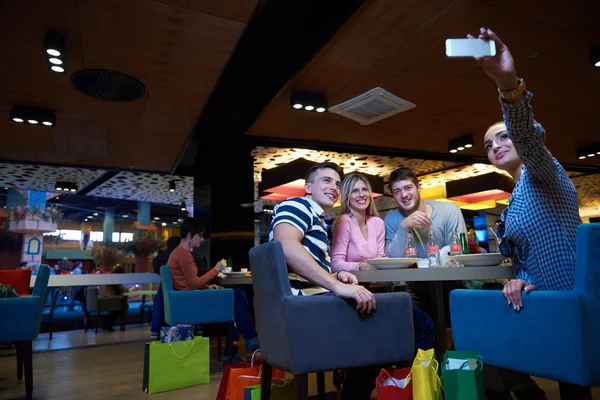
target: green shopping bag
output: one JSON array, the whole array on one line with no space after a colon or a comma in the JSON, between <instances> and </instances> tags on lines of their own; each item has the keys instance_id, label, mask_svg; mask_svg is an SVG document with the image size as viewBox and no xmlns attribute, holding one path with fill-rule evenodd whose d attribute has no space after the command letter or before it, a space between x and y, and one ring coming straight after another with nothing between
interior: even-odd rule
<instances>
[{"instance_id":1,"label":"green shopping bag","mask_svg":"<svg viewBox=\"0 0 600 400\"><path fill-rule=\"evenodd\" d=\"M273 381L271 385L270 400L286 400L293 399L295 396L294 387L293 383L295 379L291 378L289 379ZM260 400L261 396L261 385L256 385L244 388L244 400Z\"/></svg>"},{"instance_id":2,"label":"green shopping bag","mask_svg":"<svg viewBox=\"0 0 600 400\"><path fill-rule=\"evenodd\" d=\"M483 371L483 364L481 356L474 352L445 351L442 367L442 379L446 400L485 400L485 395Z\"/></svg>"},{"instance_id":3,"label":"green shopping bag","mask_svg":"<svg viewBox=\"0 0 600 400\"><path fill-rule=\"evenodd\" d=\"M192 340L167 343L161 343L157 341L146 343L144 364L143 387L144 393L153 394L210 382L209 353L209 338L197 337Z\"/></svg>"}]
</instances>

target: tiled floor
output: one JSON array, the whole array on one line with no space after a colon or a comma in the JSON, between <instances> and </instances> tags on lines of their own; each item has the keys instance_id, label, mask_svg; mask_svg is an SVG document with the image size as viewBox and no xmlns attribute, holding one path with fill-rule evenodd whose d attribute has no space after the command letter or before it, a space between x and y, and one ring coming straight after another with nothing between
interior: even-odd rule
<instances>
[{"instance_id":1,"label":"tiled floor","mask_svg":"<svg viewBox=\"0 0 600 400\"><path fill-rule=\"evenodd\" d=\"M48 399L80 399L84 398L92 400L117 399L148 399L147 395L142 392L142 379L144 359L144 344L150 340L148 326L142 328L132 327L125 332L86 334L82 331L60 332L55 334L51 342L45 333L34 341L34 396L35 400ZM216 345L211 347L211 380L209 384L153 395L151 399L211 399L215 399L221 377L222 365L216 362ZM24 384L16 381L14 350L0 350L0 399L6 400L23 398L24 394ZM549 381L538 379L549 400L559 400L557 384ZM316 394L314 374L312 375L309 394ZM326 378L327 391L334 391L330 374ZM600 399L600 387L594 390L594 398Z\"/></svg>"}]
</instances>

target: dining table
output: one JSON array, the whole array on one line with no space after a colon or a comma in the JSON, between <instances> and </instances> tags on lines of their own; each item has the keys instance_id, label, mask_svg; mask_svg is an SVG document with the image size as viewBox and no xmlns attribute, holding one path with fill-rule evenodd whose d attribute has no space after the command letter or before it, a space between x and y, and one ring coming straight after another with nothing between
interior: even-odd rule
<instances>
[{"instance_id":1,"label":"dining table","mask_svg":"<svg viewBox=\"0 0 600 400\"><path fill-rule=\"evenodd\" d=\"M126 273L122 274L84 274L74 275L70 274L66 275L49 275L48 287L90 286L100 285L123 284L135 284L160 283L160 275L153 273ZM30 281L30 287L34 287L36 279L36 275L32 275Z\"/></svg>"}]
</instances>

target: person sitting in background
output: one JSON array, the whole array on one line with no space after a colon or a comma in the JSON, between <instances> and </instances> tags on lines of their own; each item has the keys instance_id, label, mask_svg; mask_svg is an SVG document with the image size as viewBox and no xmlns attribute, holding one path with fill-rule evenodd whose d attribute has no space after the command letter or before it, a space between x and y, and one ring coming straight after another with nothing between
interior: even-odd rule
<instances>
[{"instance_id":1,"label":"person sitting in background","mask_svg":"<svg viewBox=\"0 0 600 400\"><path fill-rule=\"evenodd\" d=\"M154 298L153 303L151 329L151 337L157 339L160 328L166 324L164 313L164 307L162 285L159 283L158 291ZM173 236L168 239L166 250L159 252L152 262L154 274L155 273L160 275L160 268L165 265L167 265L168 260L173 250L178 247L181 241L180 236Z\"/></svg>"},{"instance_id":2,"label":"person sitting in background","mask_svg":"<svg viewBox=\"0 0 600 400\"><path fill-rule=\"evenodd\" d=\"M110 311L106 314L102 316L102 325L105 330L109 332L114 332L113 326L116 321L121 315L125 315L129 307L127 302L123 303L125 310L121 311ZM105 285L100 295L100 296L105 297L120 297L129 290L120 284L116 284L112 285ZM116 274L121 274L125 272L124 267L116 267L110 272Z\"/></svg>"},{"instance_id":3,"label":"person sitting in background","mask_svg":"<svg viewBox=\"0 0 600 400\"><path fill-rule=\"evenodd\" d=\"M526 88L524 81L518 78L514 60L507 46L490 29L480 28L479 39L495 41L497 52L494 57L476 57L477 62L498 88L504 120L489 126L484 138L484 147L490 162L496 167L509 173L516 183L507 208L503 211L497 233L500 251L504 256L512 258L517 275L504 286L503 293L508 303L517 313L523 306L524 294L537 290L573 290L575 283L575 253L577 228L581 222L579 213L577 191L563 167L552 155L545 145L546 132L542 125L535 120L530 103L532 95ZM518 399L546 399L545 394L527 375L515 372L508 376L505 371L503 377L505 383ZM592 399L591 388L562 382L559 386L561 399ZM508 399L512 396L507 390L494 396L487 392L489 399ZM521 389L526 384L526 391ZM476 37L468 35L472 40Z\"/></svg>"},{"instance_id":4,"label":"person sitting in background","mask_svg":"<svg viewBox=\"0 0 600 400\"><path fill-rule=\"evenodd\" d=\"M181 240L179 246L172 251L167 263L170 269L174 290L222 289L221 287L210 283L227 265L224 259L218 262L215 266L202 276L198 277L198 268L192 255L193 248L198 247L203 240L204 229L192 218L187 218L182 223L180 227ZM238 327L244 337L246 351L251 353L259 348L258 337L251 316L248 300L244 291L240 289L234 289L234 310L236 325L236 336L240 335L237 331ZM238 361L237 347L238 337L234 341L234 362Z\"/></svg>"}]
</instances>

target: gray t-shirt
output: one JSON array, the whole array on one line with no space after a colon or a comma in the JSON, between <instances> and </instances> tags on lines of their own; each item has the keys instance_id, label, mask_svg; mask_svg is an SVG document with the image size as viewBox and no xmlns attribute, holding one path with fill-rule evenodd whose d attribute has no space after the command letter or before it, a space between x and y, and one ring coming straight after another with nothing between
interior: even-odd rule
<instances>
[{"instance_id":1,"label":"gray t-shirt","mask_svg":"<svg viewBox=\"0 0 600 400\"><path fill-rule=\"evenodd\" d=\"M438 201L424 200L425 203L429 204L432 208L432 213L431 217L434 236L440 248L446 246L454 230L459 234L466 233L466 227L464 219L459 208L456 204L449 202L442 202ZM401 222L405 219L405 215L397 209L388 213L385 218L386 244L386 256L393 258L404 257L408 230L401 227ZM417 254L419 258L427 258L427 244L429 236L429 228L416 227L412 229L413 235L413 241L417 250Z\"/></svg>"}]
</instances>

